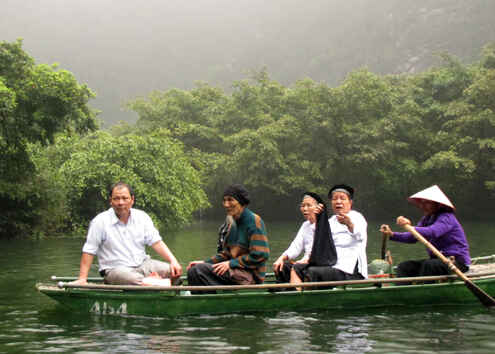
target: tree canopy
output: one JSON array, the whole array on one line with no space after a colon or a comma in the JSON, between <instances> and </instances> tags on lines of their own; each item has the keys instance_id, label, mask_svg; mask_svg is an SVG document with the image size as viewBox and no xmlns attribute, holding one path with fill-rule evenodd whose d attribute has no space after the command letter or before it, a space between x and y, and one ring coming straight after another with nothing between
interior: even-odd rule
<instances>
[{"instance_id":1,"label":"tree canopy","mask_svg":"<svg viewBox=\"0 0 495 354\"><path fill-rule=\"evenodd\" d=\"M210 199L221 193L221 186L233 181L243 183L256 194L263 209L284 213L284 206L304 189L312 189L324 194L333 183L347 182L357 187L359 202L371 218L395 212L408 195L433 184L438 184L461 205L478 201L478 206L487 208L494 195L495 93L494 46L486 46L479 62L466 66L447 54L439 54L440 64L420 74L379 76L363 68L352 71L340 85L333 88L306 78L286 87L271 79L265 70L253 74L251 78L235 82L231 95L201 82L190 91L180 90L155 91L148 96L135 99L127 106L140 115L135 129L144 134L159 128L169 129L173 137L182 141L189 154L203 161L206 188ZM465 208L465 212L474 217L479 212ZM479 203L479 195L486 197Z\"/></svg>"},{"instance_id":2,"label":"tree canopy","mask_svg":"<svg viewBox=\"0 0 495 354\"><path fill-rule=\"evenodd\" d=\"M157 225L172 229L189 221L193 212L208 205L202 189L199 170L193 168L189 157L184 154L181 142L172 138L165 129L158 129L146 135L133 135L128 131L113 135L107 132L99 131L95 113L87 103L94 94L86 85L79 84L70 72L58 69L56 65L35 64L33 59L22 50L22 40L12 43L0 42L0 162L1 166L0 187L0 238L26 234L39 235L81 232L96 214L108 207L107 188L113 183L121 180L132 185L138 198L136 205L150 213Z\"/></svg>"},{"instance_id":3,"label":"tree canopy","mask_svg":"<svg viewBox=\"0 0 495 354\"><path fill-rule=\"evenodd\" d=\"M266 70L251 73L250 77L233 83L231 93L200 81L194 89L157 91L130 101L126 107L140 115L136 125L119 124L106 131L98 130L96 114L87 103L93 95L90 89L76 81L72 74L53 65L37 64L21 49L21 40L14 43L0 42L0 162L2 169L0 180L0 235L74 233L81 234L92 217L108 207L107 187L120 179L132 185L137 193L136 206L150 213L156 224L163 228L176 228L190 221L194 214L218 203L225 187L232 183L243 183L253 196L253 203L265 218L293 217L300 193L307 189L325 195L332 184L347 183L356 188L355 204L369 219L396 216L398 210L407 208L406 196L437 183L455 203L459 214L480 218L489 216L495 196L495 45L486 45L477 63L465 65L446 53L439 55L439 64L420 74L380 75L363 68L352 71L339 85L332 87L306 77L287 87L272 79Z\"/></svg>"},{"instance_id":4,"label":"tree canopy","mask_svg":"<svg viewBox=\"0 0 495 354\"><path fill-rule=\"evenodd\" d=\"M14 234L29 226L33 221L34 214L29 211L39 200L33 184L35 172L33 163L28 152L28 145L35 142L44 145L52 143L56 134L61 132L83 134L97 129L96 115L87 104L90 98L94 96L93 92L87 87L78 83L70 71L58 70L56 65L35 64L33 59L22 50L22 40L11 43L0 41L0 168L1 172L0 179L0 234Z\"/></svg>"}]
</instances>

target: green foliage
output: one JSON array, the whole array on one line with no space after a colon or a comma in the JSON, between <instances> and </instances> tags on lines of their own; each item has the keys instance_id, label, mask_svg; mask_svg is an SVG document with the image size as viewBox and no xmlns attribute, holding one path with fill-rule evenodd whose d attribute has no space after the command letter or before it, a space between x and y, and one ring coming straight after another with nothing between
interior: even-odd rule
<instances>
[{"instance_id":1,"label":"green foliage","mask_svg":"<svg viewBox=\"0 0 495 354\"><path fill-rule=\"evenodd\" d=\"M402 206L407 195L433 184L440 184L457 203L470 203L480 194L493 189L495 132L494 123L495 72L490 63L494 55L492 47L486 46L479 64L466 66L447 54L439 54L442 64L418 75L379 76L364 69L354 71L335 89L306 78L286 88L271 79L265 70L252 74L250 79L235 82L230 95L204 84L190 91L172 90L152 93L149 97L135 100L128 105L140 115L136 130L141 133L162 127L169 129L172 136L182 141L189 157L198 162L195 167L202 172L203 183L211 200L216 200L225 184L235 182L246 184L264 210L289 211L300 192L308 188L324 194L331 184L345 182L357 187L358 205L362 205L369 217L388 215Z\"/></svg>"},{"instance_id":2,"label":"green foliage","mask_svg":"<svg viewBox=\"0 0 495 354\"><path fill-rule=\"evenodd\" d=\"M136 207L144 210L151 215L156 225L168 229L177 227L190 221L192 213L207 206L206 197L200 186L199 175L182 151L181 144L170 139L168 131L159 130L146 136L126 135L116 137L106 132L100 131L82 138L65 136L57 138L57 145L45 150L38 157L39 167L49 171L51 181L58 180L63 187L65 200L61 212L68 211L66 224L70 225L71 231L84 229L96 214L108 208L108 187L117 181L124 181L132 186L136 195Z\"/></svg>"},{"instance_id":3,"label":"green foliage","mask_svg":"<svg viewBox=\"0 0 495 354\"><path fill-rule=\"evenodd\" d=\"M36 220L42 192L38 183L35 168L29 152L29 145L33 143L40 144L44 146L53 143L55 135L61 132L82 134L95 130L97 126L95 114L87 104L94 95L85 85L79 84L70 72L57 69L56 65L36 65L31 57L22 50L22 40L11 43L0 41L0 166L1 170L0 181L0 197L1 203L0 212L3 216L0 220L0 236L12 236L29 230Z\"/></svg>"},{"instance_id":4,"label":"green foliage","mask_svg":"<svg viewBox=\"0 0 495 354\"><path fill-rule=\"evenodd\" d=\"M346 182L357 188L355 206L369 218L396 216L398 210L405 209L405 197L432 184L439 184L465 215L479 217L495 200L495 85L494 46L486 46L478 63L467 66L447 54L440 54L441 64L421 74L380 76L362 68L351 72L339 86L331 87L307 78L286 87L271 79L265 69L251 74L250 78L235 82L230 93L201 82L192 90L157 91L128 103L128 108L138 113L139 119L135 126L122 123L105 132L88 133L96 129L94 114L87 106L92 91L76 82L71 73L46 65L35 65L18 43L0 43L0 166L2 170L0 181L0 235L13 234L26 231L32 226L31 233L81 232L98 212L108 208L107 187L120 179L131 184L137 195L136 206L150 213L157 224L165 228L175 228L188 222L192 214L218 202L225 185L232 183L244 183L253 196L254 207L266 218L297 214L295 206L302 190L312 190L324 195L332 184ZM461 208L473 204L479 208Z\"/></svg>"}]
</instances>

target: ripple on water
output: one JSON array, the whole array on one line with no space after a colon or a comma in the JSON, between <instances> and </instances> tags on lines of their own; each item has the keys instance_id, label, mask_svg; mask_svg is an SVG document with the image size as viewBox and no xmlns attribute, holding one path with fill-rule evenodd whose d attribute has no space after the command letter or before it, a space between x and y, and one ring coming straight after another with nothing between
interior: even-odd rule
<instances>
[{"instance_id":1,"label":"ripple on water","mask_svg":"<svg viewBox=\"0 0 495 354\"><path fill-rule=\"evenodd\" d=\"M250 351L250 346L238 346L229 344L228 342L216 339L214 340L197 340L193 337L179 337L157 336L152 336L152 338L146 342L146 347L151 350L163 353L170 353L175 352L179 353L198 352L230 353L238 351Z\"/></svg>"},{"instance_id":2,"label":"ripple on water","mask_svg":"<svg viewBox=\"0 0 495 354\"><path fill-rule=\"evenodd\" d=\"M179 352L183 353L213 351L217 353L246 352L272 353L341 352L364 353L495 353L495 342L492 338L495 331L495 316L481 307L461 308L445 308L356 311L291 312L259 314L199 315L172 319L160 317L128 316L100 316L75 314L65 311L49 298L36 292L33 279L48 279L51 274L68 275L78 272L81 245L80 241L37 242L35 247L26 247L22 241L12 248L12 257L5 257L5 244L0 244L4 257L0 259L4 271L0 275L0 317L0 353L30 352L34 353L55 352L72 352L89 353L104 352L147 353Z\"/></svg>"},{"instance_id":3,"label":"ripple on water","mask_svg":"<svg viewBox=\"0 0 495 354\"><path fill-rule=\"evenodd\" d=\"M19 328L16 330L20 332L24 332L29 333L27 332L34 333L59 333L64 332L64 330L59 328Z\"/></svg>"},{"instance_id":4,"label":"ripple on water","mask_svg":"<svg viewBox=\"0 0 495 354\"><path fill-rule=\"evenodd\" d=\"M440 352L459 353L493 353L494 344L491 339L495 324L492 318L486 322L486 315L473 315L470 310L463 310L459 308L454 308L441 312L424 310L415 312L408 312L400 315L395 311L385 316L383 321L376 321L381 317L376 317L368 329L370 339L373 341L373 352L384 353L396 352L405 353L436 353ZM479 321L474 320L479 316Z\"/></svg>"}]
</instances>

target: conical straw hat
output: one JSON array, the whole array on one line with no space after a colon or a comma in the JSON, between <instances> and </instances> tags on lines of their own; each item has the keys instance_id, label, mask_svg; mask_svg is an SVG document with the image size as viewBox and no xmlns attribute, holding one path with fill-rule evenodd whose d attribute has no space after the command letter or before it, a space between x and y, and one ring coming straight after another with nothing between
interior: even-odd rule
<instances>
[{"instance_id":1,"label":"conical straw hat","mask_svg":"<svg viewBox=\"0 0 495 354\"><path fill-rule=\"evenodd\" d=\"M436 202L443 205L451 208L455 210L454 206L448 198L441 190L436 184L415 194L409 197L407 200L417 205L419 199L427 200Z\"/></svg>"}]
</instances>

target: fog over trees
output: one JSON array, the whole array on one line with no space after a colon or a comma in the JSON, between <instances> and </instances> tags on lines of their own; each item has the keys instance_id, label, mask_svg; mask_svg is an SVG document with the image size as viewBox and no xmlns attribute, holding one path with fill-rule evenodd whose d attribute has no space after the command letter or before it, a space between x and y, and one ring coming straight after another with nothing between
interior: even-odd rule
<instances>
[{"instance_id":1,"label":"fog over trees","mask_svg":"<svg viewBox=\"0 0 495 354\"><path fill-rule=\"evenodd\" d=\"M272 78L287 86L305 77L332 85L338 85L349 72L363 66L378 74L422 71L438 61L434 53L446 51L468 63L478 56L483 45L495 39L495 2L480 0L424 0L409 2L398 0L365 0L347 1L325 0L298 1L292 0L196 0L192 1L160 0L134 1L87 0L83 1L49 0L3 0L0 6L0 39L6 41L24 38L24 48L39 63L59 63L61 68L71 71L79 81L86 84L97 93L90 105L102 111L99 117L108 126L121 120L136 121L136 114L122 110L123 103L156 89L163 90L172 88L191 89L198 80L229 90L233 81L247 77L246 71L265 68Z\"/></svg>"},{"instance_id":2,"label":"fog over trees","mask_svg":"<svg viewBox=\"0 0 495 354\"><path fill-rule=\"evenodd\" d=\"M254 209L268 219L293 219L299 215L295 205L304 189L325 195L332 184L346 182L358 190L355 206L371 220L389 220L399 213L409 215L413 208L405 200L408 195L438 183L458 207L459 217L491 221L495 199L495 24L495 2L448 0L406 2L397 0L315 1L274 0L116 1L4 0L0 8L0 237L84 234L91 217L108 207L107 188L113 181L128 181L137 193L136 207L147 210L160 228L169 229L183 226L197 217L224 217L218 202L226 185L243 183L251 193Z\"/></svg>"}]
</instances>

